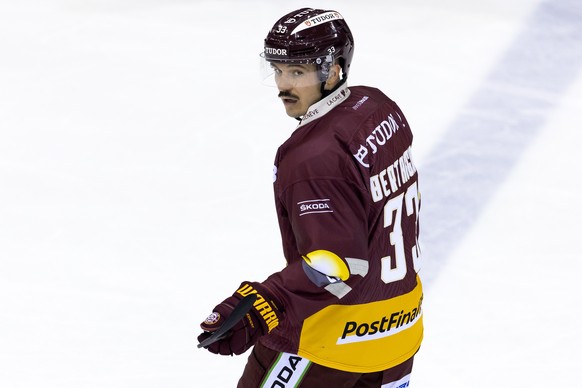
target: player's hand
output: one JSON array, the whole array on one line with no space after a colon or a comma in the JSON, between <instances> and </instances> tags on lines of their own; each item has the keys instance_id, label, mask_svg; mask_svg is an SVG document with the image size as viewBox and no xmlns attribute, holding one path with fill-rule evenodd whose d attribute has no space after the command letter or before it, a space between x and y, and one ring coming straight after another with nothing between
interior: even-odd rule
<instances>
[{"instance_id":1,"label":"player's hand","mask_svg":"<svg viewBox=\"0 0 582 388\"><path fill-rule=\"evenodd\" d=\"M243 353L255 344L260 337L268 333L278 325L279 321L279 311L276 303L272 297L268 296L266 290L262 289L259 283L243 283L237 292L215 307L212 312L200 326L205 331L198 336L198 341L202 342L221 326L232 312L234 308L244 296L255 291L257 294L257 298L253 306L241 320L221 339L209 345L207 348L212 353L224 355L238 355Z\"/></svg>"}]
</instances>

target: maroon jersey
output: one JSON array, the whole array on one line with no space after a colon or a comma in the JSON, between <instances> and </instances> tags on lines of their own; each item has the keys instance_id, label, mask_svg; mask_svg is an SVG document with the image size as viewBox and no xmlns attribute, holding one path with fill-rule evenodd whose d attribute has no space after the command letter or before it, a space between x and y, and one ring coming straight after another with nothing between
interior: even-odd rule
<instances>
[{"instance_id":1,"label":"maroon jersey","mask_svg":"<svg viewBox=\"0 0 582 388\"><path fill-rule=\"evenodd\" d=\"M298 127L279 149L276 156L274 189L277 212L287 265L282 271L272 275L263 283L283 304L284 312L279 326L260 340L269 348L306 357L316 363L337 369L355 372L371 372L390 368L410 358L419 348L423 334L422 311L422 287L417 273L419 269L418 221L420 205L417 172L411 157L412 134L406 119L397 105L377 89L366 87L349 88L345 85L309 108Z\"/></svg>"}]
</instances>

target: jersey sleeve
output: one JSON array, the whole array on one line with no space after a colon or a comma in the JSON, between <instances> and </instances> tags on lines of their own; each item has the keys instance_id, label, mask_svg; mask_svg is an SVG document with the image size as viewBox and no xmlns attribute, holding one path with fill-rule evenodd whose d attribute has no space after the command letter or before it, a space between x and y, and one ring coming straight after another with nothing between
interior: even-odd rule
<instances>
[{"instance_id":1,"label":"jersey sleeve","mask_svg":"<svg viewBox=\"0 0 582 388\"><path fill-rule=\"evenodd\" d=\"M367 267L368 236L367 213L364 195L356 184L340 178L320 178L301 181L289 186L279 199L287 210L289 223L294 235L299 257L290 259L287 267L281 271L272 275L265 281L265 285L275 293L284 305L285 313L292 321L299 322L330 304L337 303L352 292L357 292L357 284L360 277L355 274L361 266ZM346 268L349 276L343 280L337 276L337 269ZM309 266L310 258L319 262Z\"/></svg>"}]
</instances>

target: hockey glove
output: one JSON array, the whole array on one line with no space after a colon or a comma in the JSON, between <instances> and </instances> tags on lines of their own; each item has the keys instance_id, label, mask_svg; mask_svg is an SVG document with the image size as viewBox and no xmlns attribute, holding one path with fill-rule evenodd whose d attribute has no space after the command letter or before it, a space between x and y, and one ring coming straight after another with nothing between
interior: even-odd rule
<instances>
[{"instance_id":1,"label":"hockey glove","mask_svg":"<svg viewBox=\"0 0 582 388\"><path fill-rule=\"evenodd\" d=\"M200 326L205 332L198 336L199 343L203 341L219 328L233 311L235 307L244 296L251 294L256 294L257 298L252 307L240 321L221 339L207 346L207 349L212 353L224 355L238 355L243 353L255 344L261 336L265 335L278 326L280 313L278 307L279 304L260 283L248 283L244 282L241 286L234 294L215 307L212 312Z\"/></svg>"}]
</instances>

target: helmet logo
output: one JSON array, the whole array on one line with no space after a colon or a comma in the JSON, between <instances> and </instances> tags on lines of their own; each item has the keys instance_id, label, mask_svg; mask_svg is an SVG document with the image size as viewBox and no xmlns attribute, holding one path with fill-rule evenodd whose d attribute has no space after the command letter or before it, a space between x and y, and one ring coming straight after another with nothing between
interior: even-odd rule
<instances>
[{"instance_id":1,"label":"helmet logo","mask_svg":"<svg viewBox=\"0 0 582 388\"><path fill-rule=\"evenodd\" d=\"M306 9L290 18L288 18L285 22L285 24L294 24L297 22L297 18L301 18L315 10L310 8L308 9Z\"/></svg>"},{"instance_id":2,"label":"helmet logo","mask_svg":"<svg viewBox=\"0 0 582 388\"><path fill-rule=\"evenodd\" d=\"M283 56L287 55L287 50L285 49L275 48L269 47L265 47L265 52L266 54L279 55Z\"/></svg>"},{"instance_id":3,"label":"helmet logo","mask_svg":"<svg viewBox=\"0 0 582 388\"><path fill-rule=\"evenodd\" d=\"M323 23L328 22L335 20L344 19L339 13L334 11L324 12L326 13L319 14L306 20L297 26L291 33L292 34L302 31L306 29L311 28Z\"/></svg>"}]
</instances>

